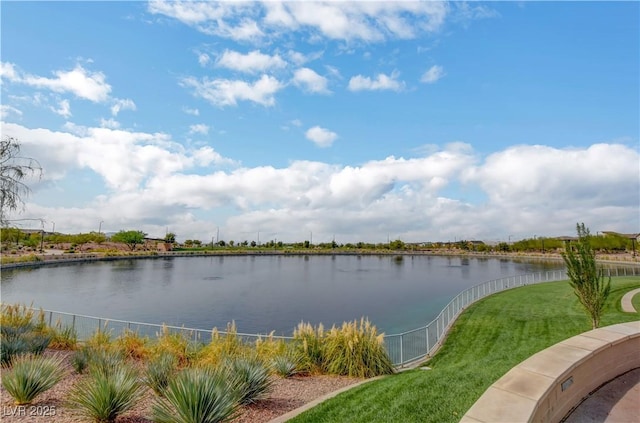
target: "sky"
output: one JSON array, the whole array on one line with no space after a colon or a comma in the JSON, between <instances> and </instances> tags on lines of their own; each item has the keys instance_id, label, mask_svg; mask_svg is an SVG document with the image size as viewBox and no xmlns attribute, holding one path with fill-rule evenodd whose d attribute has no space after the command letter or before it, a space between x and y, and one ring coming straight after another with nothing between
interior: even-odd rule
<instances>
[{"instance_id":1,"label":"sky","mask_svg":"<svg viewBox=\"0 0 640 423\"><path fill-rule=\"evenodd\" d=\"M18 139L23 155L37 159L43 170L41 178L26 181L33 192L12 219L43 219L15 222L22 227L69 232L141 230L155 238L174 232L178 239L301 242L384 242L398 238L406 242L474 240L493 242L545 236L575 235L575 224L582 221L593 231L640 232L640 24L639 2L362 2L198 2L161 0L117 2L1 2L0 94L2 136Z\"/></svg>"}]
</instances>

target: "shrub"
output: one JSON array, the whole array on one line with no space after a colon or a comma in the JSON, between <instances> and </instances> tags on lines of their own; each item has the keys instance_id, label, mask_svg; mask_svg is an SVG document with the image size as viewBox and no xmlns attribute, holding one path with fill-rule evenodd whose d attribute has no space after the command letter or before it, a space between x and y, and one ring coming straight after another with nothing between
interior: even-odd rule
<instances>
[{"instance_id":1,"label":"shrub","mask_svg":"<svg viewBox=\"0 0 640 423\"><path fill-rule=\"evenodd\" d=\"M10 365L14 357L22 354L26 354L29 348L27 343L24 339L20 338L7 338L2 340L0 344L0 361L2 366L6 366Z\"/></svg>"},{"instance_id":2,"label":"shrub","mask_svg":"<svg viewBox=\"0 0 640 423\"><path fill-rule=\"evenodd\" d=\"M111 330L107 330L107 326L106 322L104 326L101 330L100 328L89 338L85 341L85 345L90 348L95 350L102 349L112 349L112 342Z\"/></svg>"},{"instance_id":3,"label":"shrub","mask_svg":"<svg viewBox=\"0 0 640 423\"><path fill-rule=\"evenodd\" d=\"M340 329L333 327L326 335L325 345L326 368L329 373L333 374L368 378L384 374L390 374L394 372L394 368L384 346L384 334L377 335L377 329L367 320L362 318L359 323L355 321L348 323L344 322Z\"/></svg>"},{"instance_id":4,"label":"shrub","mask_svg":"<svg viewBox=\"0 0 640 423\"><path fill-rule=\"evenodd\" d=\"M324 329L322 324L319 324L317 328L308 323L301 322L294 330L294 339L296 355L299 361L299 368L301 372L308 373L322 373L324 370L324 356L323 347Z\"/></svg>"},{"instance_id":5,"label":"shrub","mask_svg":"<svg viewBox=\"0 0 640 423\"><path fill-rule=\"evenodd\" d=\"M53 328L48 328L47 333L49 333L51 337L51 341L48 347L55 349L68 350L72 350L76 348L77 344L77 334L74 328L70 326L61 327L59 323Z\"/></svg>"},{"instance_id":6,"label":"shrub","mask_svg":"<svg viewBox=\"0 0 640 423\"><path fill-rule=\"evenodd\" d=\"M122 365L109 374L90 369L89 376L81 380L74 386L69 394L69 406L77 410L85 417L95 422L114 422L118 416L133 407L142 395L142 386L139 382L137 373L130 366Z\"/></svg>"},{"instance_id":7,"label":"shrub","mask_svg":"<svg viewBox=\"0 0 640 423\"><path fill-rule=\"evenodd\" d=\"M2 385L14 399L16 405L30 404L36 396L56 385L64 376L65 372L62 362L62 358L57 356L52 357L48 357L28 355L23 355L13 358L11 369L4 369L2 377Z\"/></svg>"},{"instance_id":8,"label":"shrub","mask_svg":"<svg viewBox=\"0 0 640 423\"><path fill-rule=\"evenodd\" d=\"M177 368L177 361L175 357L169 353L165 353L149 361L145 370L144 382L157 394L163 396L166 388L171 378L174 374Z\"/></svg>"},{"instance_id":9,"label":"shrub","mask_svg":"<svg viewBox=\"0 0 640 423\"><path fill-rule=\"evenodd\" d=\"M265 337L259 337L255 343L255 355L264 362L268 362L273 361L274 358L287 354L288 349L287 344L283 339L274 339L273 332Z\"/></svg>"},{"instance_id":10,"label":"shrub","mask_svg":"<svg viewBox=\"0 0 640 423\"><path fill-rule=\"evenodd\" d=\"M185 369L170 381L166 389L164 398L157 398L152 409L152 420L157 423L210 423L231 421L235 416L238 406L237 395L228 388L224 373L208 368L200 369Z\"/></svg>"},{"instance_id":11,"label":"shrub","mask_svg":"<svg viewBox=\"0 0 640 423\"><path fill-rule=\"evenodd\" d=\"M225 362L223 367L227 373L230 386L237 393L240 404L245 405L253 403L263 398L268 392L272 385L272 380L270 377L268 368L259 361L255 359L243 358L229 359Z\"/></svg>"}]
</instances>

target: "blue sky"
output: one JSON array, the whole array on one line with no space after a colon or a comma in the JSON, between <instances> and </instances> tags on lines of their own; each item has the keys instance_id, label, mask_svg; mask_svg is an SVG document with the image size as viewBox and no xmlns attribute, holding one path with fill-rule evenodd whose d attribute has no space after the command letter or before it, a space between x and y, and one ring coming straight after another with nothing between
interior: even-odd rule
<instances>
[{"instance_id":1,"label":"blue sky","mask_svg":"<svg viewBox=\"0 0 640 423\"><path fill-rule=\"evenodd\" d=\"M2 135L18 138L24 153L39 160L44 171L22 211L13 218L43 218L59 232L96 231L101 220L105 230L141 229L153 236L163 236L168 228L182 238L210 240L219 230L225 240L275 239L302 242L312 231L316 242L386 241L387 236L407 241L469 239L492 240L572 234L578 220L594 230L638 231L640 209L639 102L639 4L635 2L172 2L1 2Z\"/></svg>"}]
</instances>

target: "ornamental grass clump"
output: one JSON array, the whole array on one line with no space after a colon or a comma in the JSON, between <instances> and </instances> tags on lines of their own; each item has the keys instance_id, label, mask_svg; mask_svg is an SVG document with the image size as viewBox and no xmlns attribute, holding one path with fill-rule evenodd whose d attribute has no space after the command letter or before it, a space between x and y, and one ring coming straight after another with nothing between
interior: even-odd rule
<instances>
[{"instance_id":1,"label":"ornamental grass clump","mask_svg":"<svg viewBox=\"0 0 640 423\"><path fill-rule=\"evenodd\" d=\"M88 376L80 381L74 386L69 394L68 402L69 406L91 421L99 423L109 423L114 422L118 416L132 408L141 397L143 390L136 371L127 365L122 364L111 373L107 374L90 367Z\"/></svg>"},{"instance_id":2,"label":"ornamental grass clump","mask_svg":"<svg viewBox=\"0 0 640 423\"><path fill-rule=\"evenodd\" d=\"M71 364L74 370L79 374L83 374L88 366L90 359L91 351L85 347L81 349L74 352L70 359Z\"/></svg>"},{"instance_id":3,"label":"ornamental grass clump","mask_svg":"<svg viewBox=\"0 0 640 423\"><path fill-rule=\"evenodd\" d=\"M108 376L113 373L121 367L125 365L124 357L122 355L119 351L104 349L98 349L88 348L88 366L90 373L100 373L106 376Z\"/></svg>"},{"instance_id":4,"label":"ornamental grass clump","mask_svg":"<svg viewBox=\"0 0 640 423\"><path fill-rule=\"evenodd\" d=\"M258 401L266 396L271 388L272 384L272 380L269 373L269 369L257 359L241 358L227 360L223 365L223 367L227 373L230 386L238 394L238 400L241 405L247 405Z\"/></svg>"},{"instance_id":5,"label":"ornamental grass clump","mask_svg":"<svg viewBox=\"0 0 640 423\"><path fill-rule=\"evenodd\" d=\"M178 361L178 367L186 367L195 361L198 357L202 348L202 344L192 341L185 331L173 331L165 325L163 325L160 333L157 334L157 339L150 351L150 355L160 355L164 353L172 354Z\"/></svg>"},{"instance_id":6,"label":"ornamental grass clump","mask_svg":"<svg viewBox=\"0 0 640 423\"><path fill-rule=\"evenodd\" d=\"M223 361L229 358L255 355L255 351L250 345L243 342L241 338L237 335L237 329L234 321L228 324L225 333L220 333L215 327L212 331L211 342L205 345L200 352L197 362L199 366L217 367Z\"/></svg>"},{"instance_id":7,"label":"ornamental grass clump","mask_svg":"<svg viewBox=\"0 0 640 423\"><path fill-rule=\"evenodd\" d=\"M326 334L324 351L327 372L332 374L367 378L385 374L390 374L394 372L394 368L384 346L384 334L377 334L377 328L366 319L362 318L361 320L342 324L341 328L332 327Z\"/></svg>"},{"instance_id":8,"label":"ornamental grass clump","mask_svg":"<svg viewBox=\"0 0 640 423\"><path fill-rule=\"evenodd\" d=\"M176 372L178 363L176 358L172 355L168 353L164 353L150 360L146 366L143 379L145 384L149 386L158 395L163 396L166 388L169 382Z\"/></svg>"},{"instance_id":9,"label":"ornamental grass clump","mask_svg":"<svg viewBox=\"0 0 640 423\"><path fill-rule=\"evenodd\" d=\"M231 421L236 415L239 404L237 394L228 388L226 376L222 371L209 368L190 368L182 371L171 380L164 392L164 397L157 397L152 407L152 420L157 423L218 423Z\"/></svg>"},{"instance_id":10,"label":"ornamental grass clump","mask_svg":"<svg viewBox=\"0 0 640 423\"><path fill-rule=\"evenodd\" d=\"M320 323L317 328L308 323L301 322L294 330L293 335L296 355L299 361L299 370L303 373L316 374L324 372L324 347L323 343L324 333L324 327Z\"/></svg>"},{"instance_id":11,"label":"ornamental grass clump","mask_svg":"<svg viewBox=\"0 0 640 423\"><path fill-rule=\"evenodd\" d=\"M115 340L115 349L121 352L125 357L139 360L149 358L151 351L149 344L150 342L148 337L143 337L132 331L127 329L122 335Z\"/></svg>"},{"instance_id":12,"label":"ornamental grass clump","mask_svg":"<svg viewBox=\"0 0 640 423\"><path fill-rule=\"evenodd\" d=\"M62 358L57 356L49 357L29 355L15 356L12 362L11 368L4 368L2 374L2 385L13 398L16 405L22 405L29 404L33 401L35 397L51 388L61 381L65 375L65 371Z\"/></svg>"}]
</instances>

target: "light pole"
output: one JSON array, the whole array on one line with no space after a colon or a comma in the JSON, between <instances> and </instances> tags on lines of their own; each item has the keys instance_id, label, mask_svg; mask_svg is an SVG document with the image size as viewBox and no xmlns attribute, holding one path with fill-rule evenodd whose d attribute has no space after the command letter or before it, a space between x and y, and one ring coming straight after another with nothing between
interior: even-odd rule
<instances>
[{"instance_id":1,"label":"light pole","mask_svg":"<svg viewBox=\"0 0 640 423\"><path fill-rule=\"evenodd\" d=\"M101 227L104 222L105 221L100 221L99 226L98 234L102 233L101 232Z\"/></svg>"}]
</instances>

